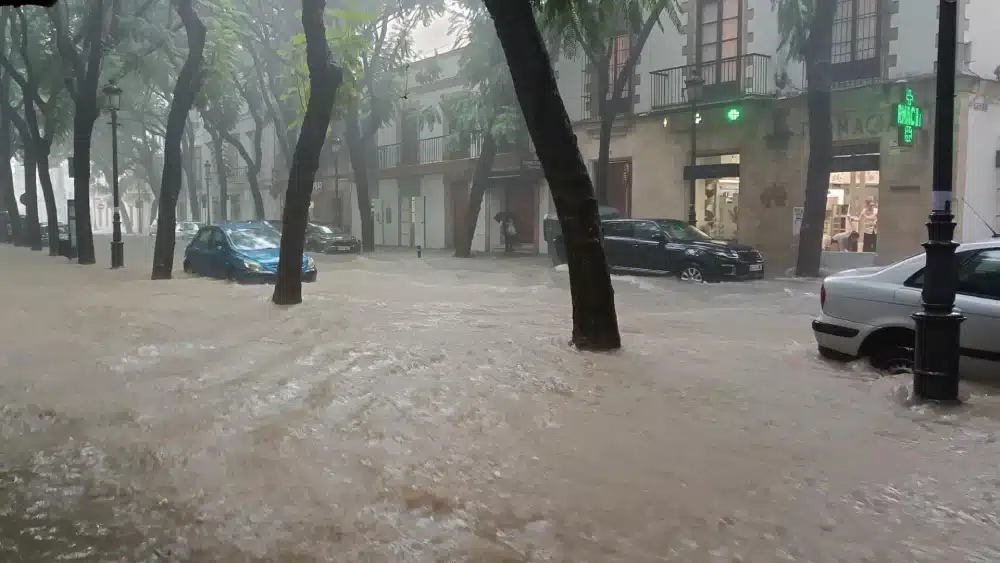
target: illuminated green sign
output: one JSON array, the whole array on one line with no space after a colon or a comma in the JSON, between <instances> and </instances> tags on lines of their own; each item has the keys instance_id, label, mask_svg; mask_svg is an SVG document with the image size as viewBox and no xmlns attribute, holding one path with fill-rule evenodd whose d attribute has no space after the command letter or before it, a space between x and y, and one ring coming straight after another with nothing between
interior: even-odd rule
<instances>
[{"instance_id":1,"label":"illuminated green sign","mask_svg":"<svg viewBox=\"0 0 1000 563\"><path fill-rule=\"evenodd\" d=\"M735 122L740 120L742 116L742 112L740 108L736 107L730 107L725 109L725 117L727 121L731 122Z\"/></svg>"},{"instance_id":2,"label":"illuminated green sign","mask_svg":"<svg viewBox=\"0 0 1000 563\"><path fill-rule=\"evenodd\" d=\"M898 142L900 146L912 146L914 139L914 131L923 127L923 110L914 103L914 94L912 88L906 88L903 102L894 104L894 122L897 127L898 133Z\"/></svg>"}]
</instances>

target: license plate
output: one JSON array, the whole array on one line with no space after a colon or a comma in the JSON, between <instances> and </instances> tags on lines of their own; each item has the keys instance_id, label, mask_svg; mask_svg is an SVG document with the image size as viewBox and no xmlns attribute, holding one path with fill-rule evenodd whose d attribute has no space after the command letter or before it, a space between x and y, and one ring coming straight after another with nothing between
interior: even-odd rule
<instances>
[{"instance_id":1,"label":"license plate","mask_svg":"<svg viewBox=\"0 0 1000 563\"><path fill-rule=\"evenodd\" d=\"M763 265L761 264L754 264L749 266L749 271L754 272L758 272L762 271Z\"/></svg>"},{"instance_id":2,"label":"license plate","mask_svg":"<svg viewBox=\"0 0 1000 563\"><path fill-rule=\"evenodd\" d=\"M336 246L335 249L339 251L347 251L351 250L351 247L347 246Z\"/></svg>"}]
</instances>

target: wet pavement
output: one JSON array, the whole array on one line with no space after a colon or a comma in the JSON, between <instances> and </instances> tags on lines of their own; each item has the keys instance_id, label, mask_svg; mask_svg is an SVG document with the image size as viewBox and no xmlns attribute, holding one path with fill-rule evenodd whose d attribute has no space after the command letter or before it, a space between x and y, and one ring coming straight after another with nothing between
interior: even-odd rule
<instances>
[{"instance_id":1,"label":"wet pavement","mask_svg":"<svg viewBox=\"0 0 1000 563\"><path fill-rule=\"evenodd\" d=\"M306 303L286 310L269 304L270 289L179 276L173 281L149 282L145 246L127 245L127 270L83 267L0 244L0 283L4 291L0 337L0 561L534 562L994 562L1000 560L997 459L1000 403L990 388L966 387L969 405L957 411L905 406L906 378L878 377L863 366L835 366L818 359L807 323L818 307L817 284L774 280L742 284L683 285L671 279L617 277L616 290L625 350L609 355L580 354L567 345L570 326L566 275L535 259L460 261L436 254L420 260L406 253L383 252L363 257L320 258L320 280L306 287Z\"/></svg>"}]
</instances>

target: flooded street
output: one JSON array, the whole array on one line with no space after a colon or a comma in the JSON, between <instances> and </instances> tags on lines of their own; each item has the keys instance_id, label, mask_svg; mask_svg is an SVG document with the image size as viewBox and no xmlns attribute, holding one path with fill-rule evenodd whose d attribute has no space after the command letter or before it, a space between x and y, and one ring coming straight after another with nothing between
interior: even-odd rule
<instances>
[{"instance_id":1,"label":"flooded street","mask_svg":"<svg viewBox=\"0 0 1000 563\"><path fill-rule=\"evenodd\" d=\"M537 260L455 259L394 254L379 257L319 258L320 280L306 287L306 303L286 310L270 304L271 287L249 287L183 276L168 282L150 282L144 254L131 255L127 271L77 265L0 244L0 282L4 290L0 336L0 561L187 562L622 562L1000 562L999 400L991 389L968 386L969 404L956 412L904 405L907 378L879 378L862 366L838 366L819 360L808 323L818 308L817 284L775 280L742 284L683 285L669 278L619 278L615 283L625 350L611 355L580 354L567 345L571 327L567 276Z\"/></svg>"}]
</instances>

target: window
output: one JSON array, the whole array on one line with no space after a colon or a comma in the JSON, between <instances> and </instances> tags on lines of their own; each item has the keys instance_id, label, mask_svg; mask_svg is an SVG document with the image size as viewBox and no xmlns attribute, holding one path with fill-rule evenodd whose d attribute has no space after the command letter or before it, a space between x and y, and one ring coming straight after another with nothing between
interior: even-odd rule
<instances>
[{"instance_id":1,"label":"window","mask_svg":"<svg viewBox=\"0 0 1000 563\"><path fill-rule=\"evenodd\" d=\"M635 223L635 238L646 241L653 241L662 240L665 236L661 230L656 224L649 222Z\"/></svg>"},{"instance_id":2,"label":"window","mask_svg":"<svg viewBox=\"0 0 1000 563\"><path fill-rule=\"evenodd\" d=\"M611 58L609 62L609 85L606 97L609 101L615 97L614 86L617 79L625 70L625 66L630 53L630 45L631 37L627 35L619 35L613 39L611 51ZM626 83L621 93L621 97L627 96L629 91L629 85Z\"/></svg>"},{"instance_id":3,"label":"window","mask_svg":"<svg viewBox=\"0 0 1000 563\"><path fill-rule=\"evenodd\" d=\"M924 273L925 269L921 268L903 284L908 287L919 288L923 288L924 278ZM958 252L955 259L960 268L964 268L965 264L974 253L971 251ZM917 254L917 257L926 254L922 252Z\"/></svg>"},{"instance_id":4,"label":"window","mask_svg":"<svg viewBox=\"0 0 1000 563\"><path fill-rule=\"evenodd\" d=\"M730 59L739 57L741 49L741 11L740 0L701 0L699 7L698 45L699 49L697 54L701 77L706 85L716 84L722 82L730 82L738 80L739 63Z\"/></svg>"},{"instance_id":5,"label":"window","mask_svg":"<svg viewBox=\"0 0 1000 563\"><path fill-rule=\"evenodd\" d=\"M985 250L975 255L960 268L958 279L958 293L979 296L995 299L1000 299L1000 250Z\"/></svg>"},{"instance_id":6,"label":"window","mask_svg":"<svg viewBox=\"0 0 1000 563\"><path fill-rule=\"evenodd\" d=\"M633 238L633 223L626 221L614 221L612 222L605 222L602 227L604 236L606 237Z\"/></svg>"},{"instance_id":7,"label":"window","mask_svg":"<svg viewBox=\"0 0 1000 563\"><path fill-rule=\"evenodd\" d=\"M209 246L209 243L212 237L212 229L202 229L195 238L194 241L195 245L204 247Z\"/></svg>"},{"instance_id":8,"label":"window","mask_svg":"<svg viewBox=\"0 0 1000 563\"><path fill-rule=\"evenodd\" d=\"M839 82L869 78L873 78L881 74L879 59L880 45L879 22L879 0L838 0L833 26L833 40L831 56L831 62L834 67L834 82Z\"/></svg>"}]
</instances>

